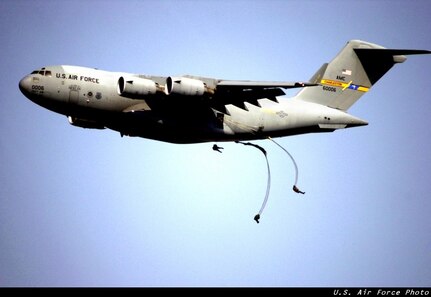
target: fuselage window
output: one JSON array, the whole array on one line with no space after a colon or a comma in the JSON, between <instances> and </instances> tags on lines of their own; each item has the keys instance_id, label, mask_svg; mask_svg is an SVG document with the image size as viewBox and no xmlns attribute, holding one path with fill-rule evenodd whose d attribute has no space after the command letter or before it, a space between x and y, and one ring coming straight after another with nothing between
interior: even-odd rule
<instances>
[{"instance_id":1,"label":"fuselage window","mask_svg":"<svg viewBox=\"0 0 431 297\"><path fill-rule=\"evenodd\" d=\"M51 71L46 70L48 71L45 72L45 76L51 77L52 75Z\"/></svg>"}]
</instances>

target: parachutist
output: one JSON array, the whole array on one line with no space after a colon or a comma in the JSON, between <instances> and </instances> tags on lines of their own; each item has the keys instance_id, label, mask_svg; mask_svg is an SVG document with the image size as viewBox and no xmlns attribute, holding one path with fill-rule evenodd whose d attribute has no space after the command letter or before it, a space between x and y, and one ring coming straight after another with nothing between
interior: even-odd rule
<instances>
[{"instance_id":1,"label":"parachutist","mask_svg":"<svg viewBox=\"0 0 431 297\"><path fill-rule=\"evenodd\" d=\"M299 190L299 189L295 184L293 187L293 191L297 193L304 194L306 193L304 192Z\"/></svg>"},{"instance_id":2,"label":"parachutist","mask_svg":"<svg viewBox=\"0 0 431 297\"><path fill-rule=\"evenodd\" d=\"M221 150L225 148L221 147L217 146L219 145L214 144L212 148L214 151L217 151L221 153L223 152Z\"/></svg>"},{"instance_id":3,"label":"parachutist","mask_svg":"<svg viewBox=\"0 0 431 297\"><path fill-rule=\"evenodd\" d=\"M258 213L254 218L254 219L258 224L259 222L260 216Z\"/></svg>"}]
</instances>

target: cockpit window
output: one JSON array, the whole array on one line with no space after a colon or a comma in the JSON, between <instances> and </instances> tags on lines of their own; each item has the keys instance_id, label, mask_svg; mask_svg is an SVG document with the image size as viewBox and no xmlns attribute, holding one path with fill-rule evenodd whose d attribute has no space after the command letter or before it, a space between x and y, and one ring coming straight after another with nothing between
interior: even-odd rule
<instances>
[{"instance_id":1,"label":"cockpit window","mask_svg":"<svg viewBox=\"0 0 431 297\"><path fill-rule=\"evenodd\" d=\"M42 68L41 70L36 70L31 73L32 74L39 74L43 76L47 76L50 77L52 76L52 72L48 70L45 71L44 69L46 68Z\"/></svg>"}]
</instances>

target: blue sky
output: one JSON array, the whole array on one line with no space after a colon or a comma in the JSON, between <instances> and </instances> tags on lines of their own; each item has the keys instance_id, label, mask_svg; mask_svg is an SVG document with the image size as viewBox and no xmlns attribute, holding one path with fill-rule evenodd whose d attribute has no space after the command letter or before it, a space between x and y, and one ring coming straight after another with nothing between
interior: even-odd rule
<instances>
[{"instance_id":1,"label":"blue sky","mask_svg":"<svg viewBox=\"0 0 431 297\"><path fill-rule=\"evenodd\" d=\"M259 226L252 220L264 198L266 183L266 163L259 151L233 143L223 143L224 154L211 151L212 144L177 145L136 138L121 138L117 132L79 129L68 124L66 117L45 110L25 98L18 89L18 80L33 70L46 65L66 64L92 67L107 70L160 75L190 74L229 79L307 81L324 62L329 62L349 39L361 39L394 48L431 49L431 5L429 1L66 1L0 1L2 92L0 102L0 286L431 286L431 154L431 132L429 128L431 56L412 56L403 64L397 65L348 111L370 122L368 126L325 134L312 134L278 139L294 156L299 166L299 187L307 192L304 196L291 192L294 173L291 160L270 141L256 141L267 150L272 172L272 186L268 203Z\"/></svg>"}]
</instances>

